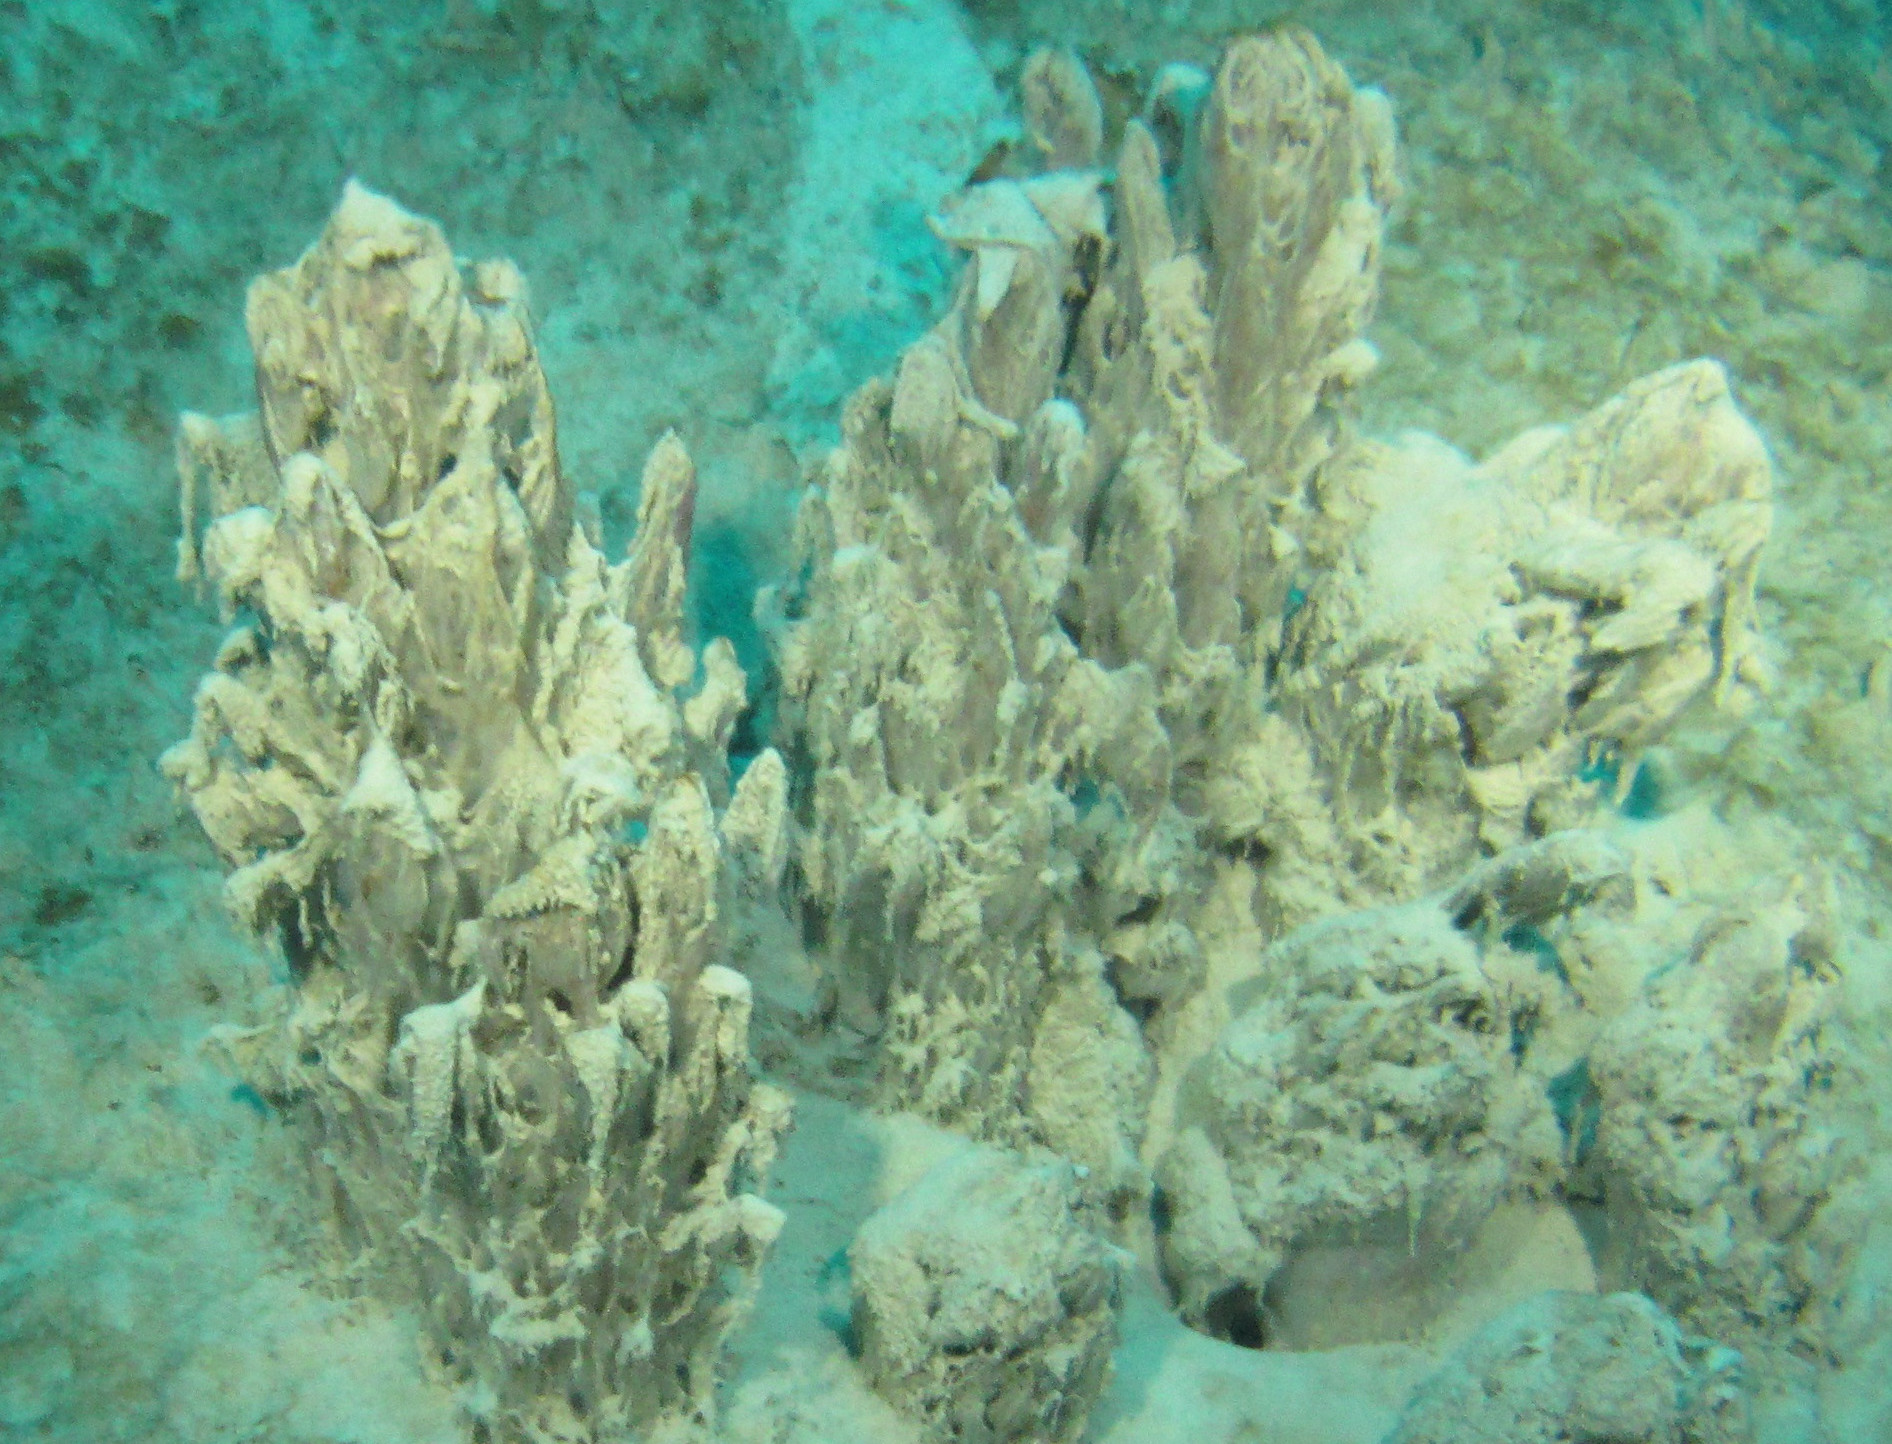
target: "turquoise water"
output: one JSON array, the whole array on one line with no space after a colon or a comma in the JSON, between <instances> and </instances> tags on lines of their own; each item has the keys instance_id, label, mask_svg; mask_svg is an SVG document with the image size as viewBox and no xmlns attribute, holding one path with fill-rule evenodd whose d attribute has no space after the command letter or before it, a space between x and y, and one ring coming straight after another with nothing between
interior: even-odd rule
<instances>
[{"instance_id":1,"label":"turquoise water","mask_svg":"<svg viewBox=\"0 0 1892 1444\"><path fill-rule=\"evenodd\" d=\"M1167 61L1210 65L1229 36L1288 18L1310 27L1355 82L1387 93L1401 134L1403 195L1387 220L1363 434L1432 433L1476 459L1533 425L1568 422L1640 376L1697 355L1718 359L1773 459L1775 514L1758 581L1756 695L1745 711L1690 713L1647 759L1587 758L1585 784L1621 787L1617 825L1653 849L1640 885L1679 897L1638 989L1707 954L1720 919L1797 909L1784 956L1823 985L1816 1146L1836 1160L1810 1197L1766 1198L1794 1297L1725 1343L1740 1350L1758 1438L1892 1439L1883 1161L1892 740L1883 570L1892 356L1892 74L1881 13L1862 4L1275 6L722 0L701 8L442 1L425 5L19 4L0 7L0 807L0 1439L448 1440L468 1437L478 1391L435 1366L415 1310L337 1277L320 1244L324 1210L283 1109L232 1070L215 1029L253 1024L290 960L236 930L219 901L225 870L156 759L190 728L192 695L223 634L213 601L176 581L176 415L255 406L244 287L307 249L351 176L439 223L461 258L509 257L523 272L567 474L610 557L633 536L644 455L674 429L697 463L689 619L697 641L729 636L751 685L732 743L739 766L772 741L792 752L756 590L794 577L796 503L839 438L843 404L946 312L964 262L926 222L1018 130L1014 88L1035 45L1071 45L1088 61L1116 126ZM1379 1440L1451 1350L1436 1280L1413 1283L1377 1237L1337 1261L1310 1245L1266 1328L1257 1298L1179 1324L1158 1265L1126 1301L1115 1378L1086 1438ZM829 1267L869 1208L957 1146L950 1130L878 1111L839 1031L812 1040L789 1024L762 1069L800 1094L799 1122L769 1194L789 1219L750 1323L730 1338L720 1437L795 1440L919 1437L869 1387L849 1348L844 1271ZM1620 1284L1580 1181L1541 1184L1534 1201L1583 1224L1514 1254L1561 1289ZM794 1010L840 968L791 868L777 948L796 957L759 1006ZM1562 1059L1553 1103L1567 1142L1595 1135L1589 1065ZM1416 1310L1349 1333L1307 1300L1355 1310L1383 1284ZM1508 952L1567 985L1561 937L1524 922ZM1691 1286L1642 1278L1657 1305L1685 1314Z\"/></svg>"}]
</instances>

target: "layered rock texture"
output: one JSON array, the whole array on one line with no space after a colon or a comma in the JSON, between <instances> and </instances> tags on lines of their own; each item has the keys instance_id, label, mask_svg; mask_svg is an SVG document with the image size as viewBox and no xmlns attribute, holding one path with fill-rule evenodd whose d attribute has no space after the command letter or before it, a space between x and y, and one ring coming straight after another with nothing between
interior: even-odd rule
<instances>
[{"instance_id":1,"label":"layered rock texture","mask_svg":"<svg viewBox=\"0 0 1892 1444\"><path fill-rule=\"evenodd\" d=\"M235 624L197 694L192 734L164 758L231 872L227 898L244 925L280 942L291 976L276 1022L231 1041L260 1093L294 1122L347 1271L422 1313L485 1438L591 1440L710 1417L721 1340L741 1313L782 1215L758 1194L787 1115L786 1098L750 1078L748 981L716 962L722 922L740 881L779 871L785 794L779 760L767 753L731 792L726 751L745 685L726 642L690 648L681 622L695 482L681 445L666 438L647 463L638 532L625 560L609 564L575 513L516 271L502 262L462 268L435 227L352 183L317 244L293 267L255 282L248 303L260 410L221 421L187 415L179 443L185 502L182 571L207 577Z\"/></svg>"}]
</instances>

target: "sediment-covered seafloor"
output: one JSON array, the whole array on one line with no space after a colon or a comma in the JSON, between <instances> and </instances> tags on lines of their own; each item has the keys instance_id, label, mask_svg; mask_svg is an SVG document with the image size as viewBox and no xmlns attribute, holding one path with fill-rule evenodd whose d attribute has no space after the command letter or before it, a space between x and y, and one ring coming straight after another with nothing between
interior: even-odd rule
<instances>
[{"instance_id":1,"label":"sediment-covered seafloor","mask_svg":"<svg viewBox=\"0 0 1892 1444\"><path fill-rule=\"evenodd\" d=\"M12 16L0 310L1 860L8 1096L0 1117L0 1433L24 1439L1022 1441L1819 1441L1892 1437L1885 1211L1887 661L1879 487L1887 414L1886 51L1873 14L1715 2L1636 12L1467 3L1429 14L1314 5L1285 16L1087 6L726 2L678 16L626 6L30 8Z\"/></svg>"}]
</instances>

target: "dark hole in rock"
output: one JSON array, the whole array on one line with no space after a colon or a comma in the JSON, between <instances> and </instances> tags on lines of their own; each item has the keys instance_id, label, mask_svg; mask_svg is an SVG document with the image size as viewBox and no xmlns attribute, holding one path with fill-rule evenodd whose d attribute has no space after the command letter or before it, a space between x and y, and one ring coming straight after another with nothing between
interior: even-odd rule
<instances>
[{"instance_id":1,"label":"dark hole in rock","mask_svg":"<svg viewBox=\"0 0 1892 1444\"><path fill-rule=\"evenodd\" d=\"M1209 1300L1204 1310L1202 1327L1205 1333L1240 1347L1258 1350L1266 1348L1266 1331L1263 1319L1261 1301L1252 1288L1243 1282L1226 1288Z\"/></svg>"}]
</instances>

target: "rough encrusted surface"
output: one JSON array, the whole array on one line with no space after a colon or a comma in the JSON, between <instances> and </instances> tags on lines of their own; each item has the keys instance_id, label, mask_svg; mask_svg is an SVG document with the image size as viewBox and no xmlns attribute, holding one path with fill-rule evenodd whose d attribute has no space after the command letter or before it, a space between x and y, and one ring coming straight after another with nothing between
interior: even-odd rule
<instances>
[{"instance_id":1,"label":"rough encrusted surface","mask_svg":"<svg viewBox=\"0 0 1892 1444\"><path fill-rule=\"evenodd\" d=\"M1547 1292L1506 1313L1473 1338L1419 1389L1385 1444L1558 1444L1570 1440L1608 1440L1615 1444L1742 1444L1754 1437L1741 1384L1741 1359L1733 1351L1685 1337L1672 1319L1642 1295L1623 1293L1602 1296Z\"/></svg>"},{"instance_id":2,"label":"rough encrusted surface","mask_svg":"<svg viewBox=\"0 0 1892 1444\"><path fill-rule=\"evenodd\" d=\"M1349 913L1307 925L1267 950L1231 1000L1237 1015L1184 1079L1175 1141L1158 1166L1170 1224L1162 1236L1164 1264L1185 1315L1226 1333L1266 1337L1259 1306L1276 1274L1299 1247L1387 1237L1404 1241L1407 1251L1463 1249L1497 1204L1518 1189L1546 1189L1558 1176L1563 1149L1552 1104L1529 1055L1530 1031L1547 998L1536 963L1503 940L1539 927L1621 878L1624 861L1592 835L1573 832L1509 854L1448 893L1408 905Z\"/></svg>"},{"instance_id":3,"label":"rough encrusted surface","mask_svg":"<svg viewBox=\"0 0 1892 1444\"><path fill-rule=\"evenodd\" d=\"M1739 1343L1790 1336L1819 1351L1830 1346L1831 1324L1821 1282L1843 1273L1858 1242L1818 1214L1853 1171L1858 1151L1846 1147L1829 1102L1850 1060L1837 1029L1839 982L1830 880L1815 873L1762 887L1705 918L1676 960L1653 975L1632 1004L1601 1031L1587 1063L1595 1094L1594 1154L1584 1180L1601 1193L1613 1228L1604 1261L1616 1285L1650 1292L1696 1332Z\"/></svg>"},{"instance_id":4,"label":"rough encrusted surface","mask_svg":"<svg viewBox=\"0 0 1892 1444\"><path fill-rule=\"evenodd\" d=\"M1025 141L1010 167L943 206L934 229L970 255L951 314L849 405L844 438L802 511L803 578L774 598L791 748L810 772L795 867L813 931L827 946L829 1014L875 1059L879 1098L989 1138L1047 1145L1077 1161L1135 1239L1153 1173L1165 1186L1153 1233L1187 1318L1212 1328L1231 1296L1259 1309L1273 1273L1301 1244L1405 1229L1450 1249L1509 1196L1586 1203L1608 1032L1651 1010L1678 1036L1697 1025L1695 1002L1646 979L1662 960L1618 931L1607 990L1570 977L1555 943L1644 913L1633 865L1604 836L1657 782L1652 752L1691 709L1739 714L1771 683L1753 604L1758 561L1772 524L1772 465L1715 362L1685 361L1641 379L1570 425L1531 429L1478 463L1422 433L1365 441L1350 430L1351 397L1378 361L1362 334L1376 297L1381 234L1398 192L1391 111L1380 94L1357 89L1302 31L1236 41L1213 74L1171 65L1113 140L1106 105L1073 54L1042 51L1023 70ZM1774 1171L1783 1201L1762 1210L1801 1229L1840 1167L1825 1159ZM1787 1131L1819 1152L1814 1085L1795 1084ZM1732 1223L1738 1251L1777 1254L1752 1208ZM1612 1197L1647 1216L1657 1184L1618 1177ZM1704 1066L1742 1097L1758 1088L1732 1056ZM1671 1246L1650 1240L1624 1277L1654 1279ZM1816 1078L1834 1066L1830 1036L1796 1043ZM1785 1159L1751 1109L1741 1144ZM1691 1290L1662 1284L1658 1298L1693 1315Z\"/></svg>"},{"instance_id":5,"label":"rough encrusted surface","mask_svg":"<svg viewBox=\"0 0 1892 1444\"><path fill-rule=\"evenodd\" d=\"M682 696L700 661L680 633L695 478L679 443L666 438L647 464L637 538L626 561L610 566L574 516L515 270L488 262L463 275L436 227L351 184L319 241L294 268L258 280L248 301L261 413L222 422L187 415L179 438L186 521L181 570L207 573L227 609L243 614L197 693L193 733L164 759L228 865L230 906L251 930L280 939L293 977L278 1024L230 1044L301 1131L350 1269L429 1316L442 1360L477 1383L468 1406L497 1439L588 1439L711 1414L717 1357L782 1216L756 1194L788 1115L783 1097L749 1080L747 980L715 962L726 847L766 877L783 825L779 770L765 764L731 802L724 753L744 687L726 642L710 644L695 695Z\"/></svg>"},{"instance_id":6,"label":"rough encrusted surface","mask_svg":"<svg viewBox=\"0 0 1892 1444\"><path fill-rule=\"evenodd\" d=\"M808 580L784 599L783 667L793 742L814 772L800 879L832 949L840 1018L879 1041L881 1097L996 1137L1035 1137L1099 1170L1104 1188L1137 1192L1146 1098L1165 1110L1176 1067L1212 1042L1241 949L1343 907L1403 902L1448 882L1486 853L1589 820L1606 760L1647 746L1699 695L1731 700L1753 679L1752 572L1769 521L1767 457L1712 363L1691 363L1643 381L1571 429L1532 431L1479 467L1428 437L1367 444L1348 435L1348 396L1376 362L1361 334L1376 295L1380 227L1397 193L1392 124L1384 96L1354 89L1307 35L1293 31L1236 42L1215 75L1170 66L1121 135L1111 192L1101 191L1102 103L1074 56L1048 51L1026 67L1027 173L975 185L944 208L935 229L971 255L953 313L850 406L846 437L802 516ZM1082 1099L1056 1087L1056 1054L1083 1073Z\"/></svg>"},{"instance_id":7,"label":"rough encrusted surface","mask_svg":"<svg viewBox=\"0 0 1892 1444\"><path fill-rule=\"evenodd\" d=\"M1073 1170L1063 1161L1033 1161L981 1146L940 1164L864 1222L849 1250L855 1330L863 1366L876 1389L925 1424L930 1438L962 1444L1066 1444L1081 1437L1088 1415L1107 1381L1118 1329L1124 1255L1087 1228Z\"/></svg>"},{"instance_id":8,"label":"rough encrusted surface","mask_svg":"<svg viewBox=\"0 0 1892 1444\"><path fill-rule=\"evenodd\" d=\"M952 314L849 406L846 437L802 516L810 581L784 600L783 670L792 737L813 770L812 817L798 861L810 905L831 931L841 1018L880 1039L882 1097L997 1137L1036 1136L1094 1168L1105 1191L1139 1193L1138 1133L1151 1067L1123 994L1148 1002L1189 991L1196 945L1165 899L1191 893L1205 862L1188 813L1245 670L1276 640L1289 577L1269 560L1290 537L1239 519L1297 503L1338 430L1330 403L1366 363L1356 332L1372 303L1372 241L1391 180L1390 121L1378 97L1357 98L1309 39L1243 41L1215 86L1194 71L1167 77L1149 116L1174 142L1185 215L1168 215L1157 131L1136 120L1122 139L1114 226L1101 190L1099 101L1074 57L1047 55L1034 72L1030 173L977 185L943 210L935 229L972 255ZM1280 105L1327 140L1305 170L1250 153ZM1060 1071L1044 1045L1058 1031L1092 1040L1062 1063L1085 1074L1080 1097L1037 1083ZM1289 234L1283 243L1252 224L1265 195ZM1207 225L1222 227L1216 249L1187 247Z\"/></svg>"},{"instance_id":9,"label":"rough encrusted surface","mask_svg":"<svg viewBox=\"0 0 1892 1444\"><path fill-rule=\"evenodd\" d=\"M65 1439L143 1432L434 1437L397 1416L408 1352L243 1292L259 1267L242 1205L252 1113L208 1076L180 1095L194 1033L265 969L203 914L221 871L139 760L182 731L178 707L210 646L210 619L175 588L154 530L175 480L133 435L169 438L173 398L236 398L250 367L219 325L239 278L296 253L351 165L442 217L474 254L509 253L528 263L568 461L587 417L607 459L654 414L699 419L706 407L662 358L714 354L699 331L639 325L635 365L573 347L665 291L683 312L692 247L638 245L640 232L672 237L683 216L636 178L643 141L577 128L566 78L507 72L456 49L416 70L399 32L437 32L441 7L8 4L15 232L4 324L15 370L50 368L33 382L38 422L9 411L0 481L8 681L0 923L9 957L8 1300L3 1329L9 1423ZM1334 52L1395 95L1414 192L1389 235L1387 296L1372 334L1392 361L1371 390L1368 417L1435 428L1478 451L1536 417L1572 415L1637 371L1703 350L1722 356L1790 482L1762 578L1764 615L1788 665L1785 688L1736 735L1689 732L1702 789L1733 792L1748 818L1817 817L1818 850L1839 870L1841 952L1858 1047L1892 1035L1868 1016L1886 968L1858 920L1880 917L1888 778L1882 515L1892 490L1870 484L1887 435L1888 210L1878 172L1891 113L1871 17L1856 4L1520 5L1453 0L1436 8L1296 4ZM1888 1337L1860 1283L1850 1367L1834 1377L1827 1431L1860 1439L1888 1431L1872 1358ZM719 145L659 146L665 175L715 183L735 149L763 176L784 166L712 114L688 127ZM1135 8L1155 58L1212 54L1226 27L1197 5ZM754 299L752 257L772 251L767 188L736 228L746 252L717 258L731 300ZM135 206L170 219L164 251L117 264L118 215ZM1101 55L1093 6L1040 6L1047 35ZM649 402L638 412L600 412L578 386L588 371L600 396L635 374ZM242 14L302 64L290 76L216 18ZM618 305L596 291L560 306L581 256L588 274L639 280ZM294 1408L333 1400L364 1422L348 1427L295 1422ZM130 43L88 27L51 47L46 29L117 13ZM490 98L522 125L497 132L469 113ZM716 452L692 431L710 514ZM358 1351L338 1386L320 1363L335 1345ZM489 222L506 214L544 224L535 244ZM1272 1399L1277 1416L1326 1418L1328 1411ZM1849 1137L1879 1137L1865 1113L1846 1112ZM344 27L341 48L318 44L330 15ZM1823 19L1854 27L1814 47ZM969 23L986 25L1010 7L980 5ZM407 168L377 169L384 144ZM1699 883L1694 860L1667 882Z\"/></svg>"}]
</instances>

